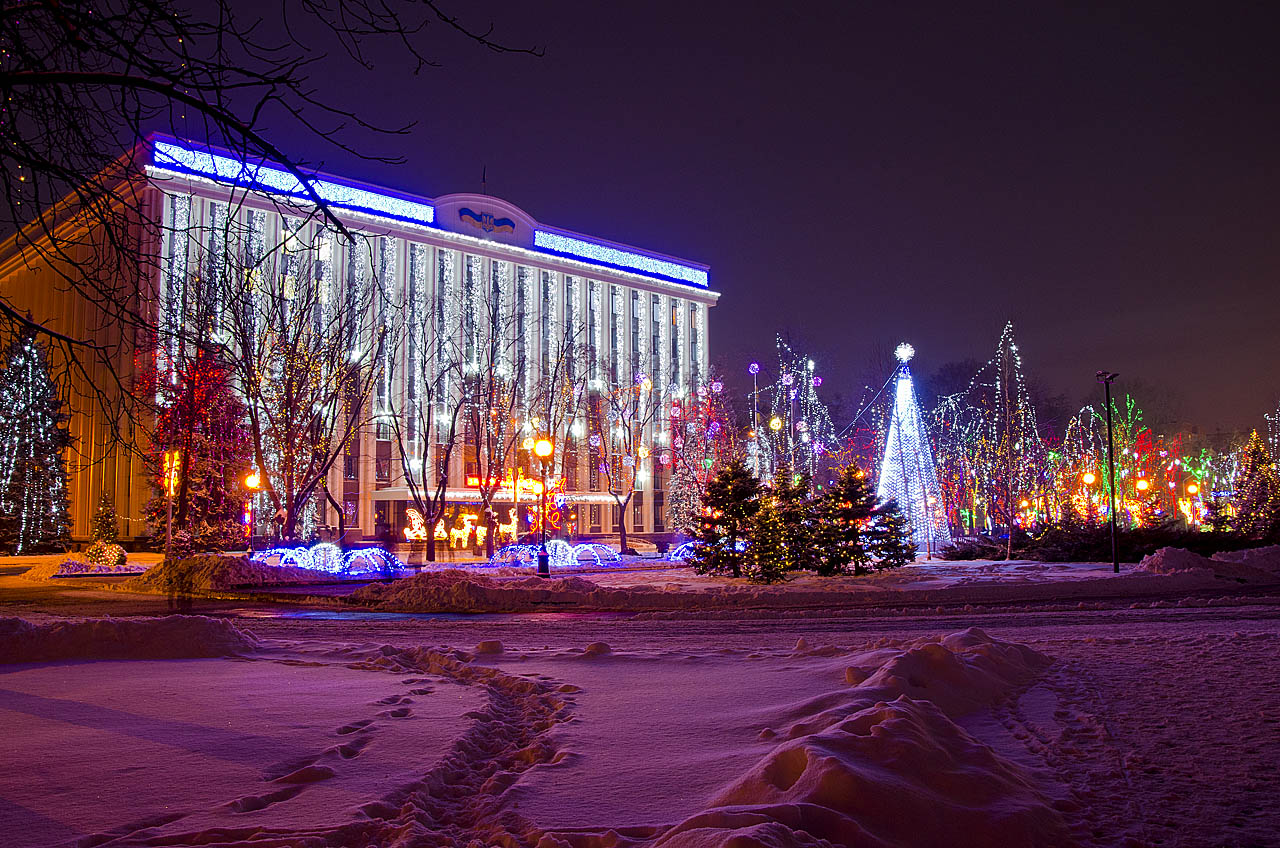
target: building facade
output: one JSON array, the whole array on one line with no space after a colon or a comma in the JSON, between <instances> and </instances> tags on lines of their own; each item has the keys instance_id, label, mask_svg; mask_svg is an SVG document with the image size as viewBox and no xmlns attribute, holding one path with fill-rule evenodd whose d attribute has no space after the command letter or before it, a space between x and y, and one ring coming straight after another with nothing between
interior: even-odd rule
<instances>
[{"instance_id":1,"label":"building facade","mask_svg":"<svg viewBox=\"0 0 1280 848\"><path fill-rule=\"evenodd\" d=\"M326 200L345 233L316 212L299 181L279 167L248 163L210 147L159 136L150 139L149 204L160 222L153 289L142 296L154 308L159 373L173 368L192 335L206 334L235 349L233 305L216 282L230 274L273 297L291 300L302 290L321 292L308 308L320 312L362 311L367 329L351 331L351 356L374 356L378 373L366 401L366 416L327 475L328 497L317 497L306 527L338 525L337 503L350 538L399 537L412 522L409 465L447 475L446 533L464 525L479 503L480 459L467 444L464 422L447 468L433 452L440 437L417 432L405 419L425 395L444 405L451 390L445 372L497 367L514 394L502 412L529 435L546 428L529 401L556 373L582 384L583 407L569 411L559 440L551 481L567 536L616 535L622 520L631 534L667 533L665 445L671 440L672 406L708 381L708 312L717 302L705 265L545 225L506 201L480 193L427 198L317 174L309 187ZM627 486L635 492L619 511L600 457L599 432L611 433L600 412L601 397L642 384L653 410L638 418ZM72 473L74 536L82 539L99 492L114 493L119 511L136 519L148 487L139 462L120 460ZM538 488L524 483L539 473L527 451L516 447L499 471L510 480L496 495L500 523L525 530ZM485 360L478 315L502 316ZM574 345L574 362L564 364L565 338ZM96 428L79 424L79 438ZM253 278L271 275L270 286Z\"/></svg>"}]
</instances>

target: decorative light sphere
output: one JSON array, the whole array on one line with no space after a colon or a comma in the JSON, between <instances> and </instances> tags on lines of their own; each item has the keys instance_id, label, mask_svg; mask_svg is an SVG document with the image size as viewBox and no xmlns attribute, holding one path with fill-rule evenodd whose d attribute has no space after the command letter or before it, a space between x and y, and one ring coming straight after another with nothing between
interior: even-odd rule
<instances>
[{"instance_id":1,"label":"decorative light sphere","mask_svg":"<svg viewBox=\"0 0 1280 848\"><path fill-rule=\"evenodd\" d=\"M659 457L660 463L664 466L669 465L671 461L671 456L667 453L662 453Z\"/></svg>"},{"instance_id":2,"label":"decorative light sphere","mask_svg":"<svg viewBox=\"0 0 1280 848\"><path fill-rule=\"evenodd\" d=\"M760 370L760 366L758 362L753 362L748 366L748 370L750 374L754 375L758 374Z\"/></svg>"},{"instance_id":3,"label":"decorative light sphere","mask_svg":"<svg viewBox=\"0 0 1280 848\"><path fill-rule=\"evenodd\" d=\"M909 343L903 342L896 347L894 352L895 356L900 362L905 363L909 361L914 356L915 350Z\"/></svg>"},{"instance_id":4,"label":"decorative light sphere","mask_svg":"<svg viewBox=\"0 0 1280 848\"><path fill-rule=\"evenodd\" d=\"M814 388L820 387L822 385L823 379L821 376L814 376L812 379L812 384Z\"/></svg>"},{"instance_id":5,"label":"decorative light sphere","mask_svg":"<svg viewBox=\"0 0 1280 848\"><path fill-rule=\"evenodd\" d=\"M522 449L526 451L532 451L534 447L535 443L535 439L531 436L525 438L522 443Z\"/></svg>"},{"instance_id":6,"label":"decorative light sphere","mask_svg":"<svg viewBox=\"0 0 1280 848\"><path fill-rule=\"evenodd\" d=\"M783 385L789 386L793 384L794 378L791 373L785 373L782 377L781 381Z\"/></svg>"},{"instance_id":7,"label":"decorative light sphere","mask_svg":"<svg viewBox=\"0 0 1280 848\"><path fill-rule=\"evenodd\" d=\"M718 394L722 392L723 388L723 384L721 380L716 380L711 383L711 388L712 392Z\"/></svg>"},{"instance_id":8,"label":"decorative light sphere","mask_svg":"<svg viewBox=\"0 0 1280 848\"><path fill-rule=\"evenodd\" d=\"M590 445L593 447L598 447L601 442L601 437L597 434L592 434L589 440Z\"/></svg>"},{"instance_id":9,"label":"decorative light sphere","mask_svg":"<svg viewBox=\"0 0 1280 848\"><path fill-rule=\"evenodd\" d=\"M769 424L770 429L776 432L780 430L782 426L782 421L779 417L775 416L770 419Z\"/></svg>"}]
</instances>

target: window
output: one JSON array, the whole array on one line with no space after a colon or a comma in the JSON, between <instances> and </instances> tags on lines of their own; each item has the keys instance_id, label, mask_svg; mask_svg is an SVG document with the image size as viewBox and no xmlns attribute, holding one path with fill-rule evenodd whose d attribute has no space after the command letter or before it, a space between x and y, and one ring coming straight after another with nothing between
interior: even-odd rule
<instances>
[{"instance_id":1,"label":"window","mask_svg":"<svg viewBox=\"0 0 1280 848\"><path fill-rule=\"evenodd\" d=\"M601 506L598 504L591 504L589 508L589 532L598 533L601 531Z\"/></svg>"},{"instance_id":2,"label":"window","mask_svg":"<svg viewBox=\"0 0 1280 848\"><path fill-rule=\"evenodd\" d=\"M394 433L392 423L386 420L379 420L376 425L376 438L380 441L391 441L394 437Z\"/></svg>"},{"instance_id":3,"label":"window","mask_svg":"<svg viewBox=\"0 0 1280 848\"><path fill-rule=\"evenodd\" d=\"M653 501L653 528L654 532L665 532L665 493L660 490L655 490Z\"/></svg>"},{"instance_id":4,"label":"window","mask_svg":"<svg viewBox=\"0 0 1280 848\"><path fill-rule=\"evenodd\" d=\"M650 354L651 358L650 373L656 385L661 375L661 366L660 362L661 352L661 331L662 313L659 295L653 295L651 306L651 335Z\"/></svg>"},{"instance_id":5,"label":"window","mask_svg":"<svg viewBox=\"0 0 1280 848\"><path fill-rule=\"evenodd\" d=\"M349 480L359 480L359 456L349 453L344 454L343 473L344 479Z\"/></svg>"},{"instance_id":6,"label":"window","mask_svg":"<svg viewBox=\"0 0 1280 848\"><path fill-rule=\"evenodd\" d=\"M392 461L390 457L375 457L375 479L379 482L389 482L391 478Z\"/></svg>"},{"instance_id":7,"label":"window","mask_svg":"<svg viewBox=\"0 0 1280 848\"><path fill-rule=\"evenodd\" d=\"M632 529L637 532L642 532L644 524L644 498L643 493L638 491L633 494L632 511Z\"/></svg>"},{"instance_id":8,"label":"window","mask_svg":"<svg viewBox=\"0 0 1280 848\"><path fill-rule=\"evenodd\" d=\"M631 364L633 376L638 375L643 367L640 361L641 345L641 317L640 313L641 307L640 292L633 290L631 294Z\"/></svg>"}]
</instances>

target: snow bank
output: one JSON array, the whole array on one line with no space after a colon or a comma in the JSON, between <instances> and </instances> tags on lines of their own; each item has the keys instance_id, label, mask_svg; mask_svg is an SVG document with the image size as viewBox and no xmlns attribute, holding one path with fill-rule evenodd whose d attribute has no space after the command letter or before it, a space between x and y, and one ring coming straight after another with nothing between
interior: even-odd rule
<instances>
[{"instance_id":1,"label":"snow bank","mask_svg":"<svg viewBox=\"0 0 1280 848\"><path fill-rule=\"evenodd\" d=\"M1073 843L1068 827L1030 774L965 733L951 718L1006 698L1050 663L1050 659L1026 647L994 639L973 628L941 639L920 640L890 655L872 675L850 689L842 703L825 696L814 701L823 711L801 719L786 732L787 739L716 797L708 808L667 831L655 845L665 848L709 848L713 846L903 845L1024 846Z\"/></svg>"},{"instance_id":2,"label":"snow bank","mask_svg":"<svg viewBox=\"0 0 1280 848\"><path fill-rule=\"evenodd\" d=\"M101 619L75 620L37 625L20 618L0 618L0 663L24 663L84 659L158 659L216 657L238 654L255 648L255 639L228 622L204 617L170 616L143 620Z\"/></svg>"},{"instance_id":3,"label":"snow bank","mask_svg":"<svg viewBox=\"0 0 1280 848\"><path fill-rule=\"evenodd\" d=\"M42 562L32 567L21 575L25 579L35 581L46 581L61 577L73 575L136 575L144 573L148 567L138 563L125 563L118 565L95 564L73 559L66 559L60 562Z\"/></svg>"},{"instance_id":4,"label":"snow bank","mask_svg":"<svg viewBox=\"0 0 1280 848\"><path fill-rule=\"evenodd\" d=\"M309 569L268 565L242 557L207 555L157 564L138 577L125 581L122 588L146 592L190 591L197 590L210 591L292 584L305 584L314 583L327 577Z\"/></svg>"},{"instance_id":5,"label":"snow bank","mask_svg":"<svg viewBox=\"0 0 1280 848\"><path fill-rule=\"evenodd\" d=\"M1147 573L1167 575L1182 574L1198 574L1248 583L1271 583L1280 578L1280 545L1261 548L1215 554L1211 557L1205 557L1187 550L1173 547L1164 547L1145 557L1139 564L1136 570Z\"/></svg>"}]
</instances>

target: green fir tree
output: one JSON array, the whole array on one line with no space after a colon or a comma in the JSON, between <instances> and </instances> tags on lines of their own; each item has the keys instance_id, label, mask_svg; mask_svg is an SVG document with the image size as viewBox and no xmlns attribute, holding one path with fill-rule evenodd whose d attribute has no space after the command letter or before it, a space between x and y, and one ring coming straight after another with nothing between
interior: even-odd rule
<instances>
[{"instance_id":1,"label":"green fir tree","mask_svg":"<svg viewBox=\"0 0 1280 848\"><path fill-rule=\"evenodd\" d=\"M810 497L810 481L807 474L794 474L787 466L781 466L775 474L772 490L776 510L782 525L784 554L784 569L789 570L805 570L815 568L813 517L814 502Z\"/></svg>"},{"instance_id":2,"label":"green fir tree","mask_svg":"<svg viewBox=\"0 0 1280 848\"><path fill-rule=\"evenodd\" d=\"M871 558L868 548L868 526L877 503L876 497L867 484L864 474L856 465L852 464L843 469L836 481L822 492L815 505L813 516L813 531L815 566L820 575L846 574L851 565L855 574L865 574Z\"/></svg>"},{"instance_id":3,"label":"green fir tree","mask_svg":"<svg viewBox=\"0 0 1280 848\"><path fill-rule=\"evenodd\" d=\"M1268 538L1280 528L1280 476L1264 441L1255 430L1251 435L1242 452L1234 484L1234 492L1231 500L1235 515L1233 529L1245 536L1254 539Z\"/></svg>"},{"instance_id":4,"label":"green fir tree","mask_svg":"<svg viewBox=\"0 0 1280 848\"><path fill-rule=\"evenodd\" d=\"M47 355L29 332L15 340L5 355L6 368L0 375L0 549L19 554L65 550L69 543L69 519L65 454L71 442L59 393L50 375Z\"/></svg>"},{"instance_id":5,"label":"green fir tree","mask_svg":"<svg viewBox=\"0 0 1280 848\"><path fill-rule=\"evenodd\" d=\"M725 574L739 578L748 564L748 556L745 549L751 534L752 524L760 504L760 482L750 472L740 458L734 458L708 484L702 499L702 511L692 537L698 543L691 558L694 569L700 573Z\"/></svg>"},{"instance_id":6,"label":"green fir tree","mask_svg":"<svg viewBox=\"0 0 1280 848\"><path fill-rule=\"evenodd\" d=\"M894 499L883 503L875 510L869 545L871 554L876 558L876 569L888 569L900 567L914 561L916 550L911 525Z\"/></svg>"},{"instance_id":7,"label":"green fir tree","mask_svg":"<svg viewBox=\"0 0 1280 848\"><path fill-rule=\"evenodd\" d=\"M1210 531L1216 533L1226 533L1230 531L1231 523L1230 507L1228 499L1220 494L1214 494L1207 501L1205 507L1205 523Z\"/></svg>"},{"instance_id":8,"label":"green fir tree","mask_svg":"<svg viewBox=\"0 0 1280 848\"><path fill-rule=\"evenodd\" d=\"M787 551L784 526L778 507L773 498L761 498L761 503L751 523L751 532L748 550L750 564L747 577L754 583L779 583L785 576Z\"/></svg>"},{"instance_id":9,"label":"green fir tree","mask_svg":"<svg viewBox=\"0 0 1280 848\"><path fill-rule=\"evenodd\" d=\"M114 505L114 499L107 493L103 493L100 498L98 506L90 521L91 541L112 544L118 543L119 537L118 517Z\"/></svg>"}]
</instances>

